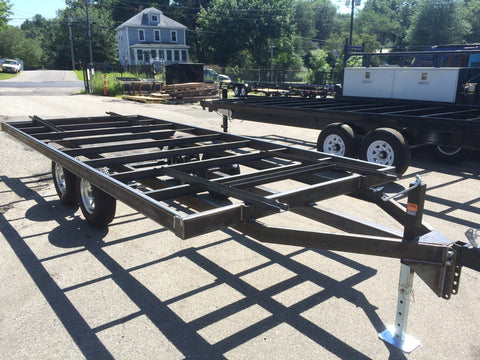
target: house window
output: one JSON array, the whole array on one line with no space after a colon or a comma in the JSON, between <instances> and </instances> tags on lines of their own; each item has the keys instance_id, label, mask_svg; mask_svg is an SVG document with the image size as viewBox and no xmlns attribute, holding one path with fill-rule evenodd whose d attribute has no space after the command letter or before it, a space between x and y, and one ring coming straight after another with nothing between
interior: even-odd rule
<instances>
[{"instance_id":1,"label":"house window","mask_svg":"<svg viewBox=\"0 0 480 360\"><path fill-rule=\"evenodd\" d=\"M180 61L180 52L179 50L175 50L174 53L174 57L175 61Z\"/></svg>"},{"instance_id":2,"label":"house window","mask_svg":"<svg viewBox=\"0 0 480 360\"><path fill-rule=\"evenodd\" d=\"M160 30L154 30L154 41L156 42L160 42Z\"/></svg>"},{"instance_id":3,"label":"house window","mask_svg":"<svg viewBox=\"0 0 480 360\"><path fill-rule=\"evenodd\" d=\"M141 49L137 49L137 60L142 61L143 61L143 51Z\"/></svg>"},{"instance_id":4,"label":"house window","mask_svg":"<svg viewBox=\"0 0 480 360\"><path fill-rule=\"evenodd\" d=\"M159 50L159 59L164 59L165 58L164 54L164 50Z\"/></svg>"},{"instance_id":5,"label":"house window","mask_svg":"<svg viewBox=\"0 0 480 360\"><path fill-rule=\"evenodd\" d=\"M147 65L150 61L150 52L146 51L144 53L144 58L146 64L147 62Z\"/></svg>"},{"instance_id":6,"label":"house window","mask_svg":"<svg viewBox=\"0 0 480 360\"><path fill-rule=\"evenodd\" d=\"M171 33L171 42L176 43L177 41L177 32L176 30L172 30Z\"/></svg>"},{"instance_id":7,"label":"house window","mask_svg":"<svg viewBox=\"0 0 480 360\"><path fill-rule=\"evenodd\" d=\"M188 62L188 55L186 50L182 50L182 61Z\"/></svg>"},{"instance_id":8,"label":"house window","mask_svg":"<svg viewBox=\"0 0 480 360\"><path fill-rule=\"evenodd\" d=\"M158 15L153 15L152 13L151 18L151 22L155 23L159 22L159 18Z\"/></svg>"},{"instance_id":9,"label":"house window","mask_svg":"<svg viewBox=\"0 0 480 360\"><path fill-rule=\"evenodd\" d=\"M139 37L139 41L145 41L145 34L144 29L139 29L138 32Z\"/></svg>"},{"instance_id":10,"label":"house window","mask_svg":"<svg viewBox=\"0 0 480 360\"><path fill-rule=\"evenodd\" d=\"M151 50L151 56L152 60L157 58L157 50Z\"/></svg>"},{"instance_id":11,"label":"house window","mask_svg":"<svg viewBox=\"0 0 480 360\"><path fill-rule=\"evenodd\" d=\"M168 61L172 61L172 50L166 50L166 60Z\"/></svg>"}]
</instances>

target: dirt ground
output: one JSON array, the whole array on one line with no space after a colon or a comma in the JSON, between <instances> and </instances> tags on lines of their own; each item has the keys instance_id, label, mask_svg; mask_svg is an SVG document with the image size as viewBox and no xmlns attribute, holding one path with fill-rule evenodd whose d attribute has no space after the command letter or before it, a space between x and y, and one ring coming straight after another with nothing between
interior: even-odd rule
<instances>
[{"instance_id":1,"label":"dirt ground","mask_svg":"<svg viewBox=\"0 0 480 360\"><path fill-rule=\"evenodd\" d=\"M379 359L455 359L472 360L480 358L480 274L468 269L463 269L459 293L447 301L437 297L417 276L414 281L414 300L411 305L408 332L423 344L408 355L378 339L378 334L395 321L398 279L400 264L398 260L354 254L261 244L231 229L227 229L184 241L125 205L119 204L116 218L107 230L91 228L82 218L80 210L60 205L51 180L51 164L48 159L2 132L0 138L0 251L0 359ZM463 233L469 228L480 229L480 160L478 155L460 164L439 164L427 149L414 151L412 165L401 180L384 188L387 193L393 193L407 186L419 174L427 185L425 220L449 239L467 241ZM66 88L54 94L53 90L33 86L29 88L0 88L0 121L26 120L31 114L46 118L103 115L107 111L123 114L142 114L182 123L220 130L221 116L203 110L197 105L158 105L138 104L115 99L75 94ZM230 132L311 149L315 148L316 131L235 120L229 123ZM323 204L387 226L393 223L376 209L340 196ZM285 224L316 228L322 224L302 223L293 215L287 214L281 221Z\"/></svg>"}]
</instances>

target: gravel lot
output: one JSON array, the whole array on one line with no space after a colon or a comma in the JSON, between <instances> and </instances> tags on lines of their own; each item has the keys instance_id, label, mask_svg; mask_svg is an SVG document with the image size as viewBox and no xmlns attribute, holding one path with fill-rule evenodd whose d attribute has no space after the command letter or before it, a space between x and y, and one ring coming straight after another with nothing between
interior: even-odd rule
<instances>
[{"instance_id":1,"label":"gravel lot","mask_svg":"<svg viewBox=\"0 0 480 360\"><path fill-rule=\"evenodd\" d=\"M82 220L80 211L60 205L51 180L49 160L2 132L0 136L0 238L0 359L367 359L480 359L480 274L463 269L459 294L448 301L439 298L416 276L414 283L414 301L411 305L408 333L421 341L423 345L411 354L405 354L379 340L376 335L394 322L399 268L399 260L285 246L266 246L229 229L184 241L123 204L118 205L117 216L109 228L104 230L93 229ZM103 115L107 110L122 114L140 114L220 130L221 116L203 110L197 105L150 105L76 94L74 85L59 88L43 87L40 83L25 87L0 87L0 121L22 120L33 114L46 118ZM414 152L412 165L401 180L386 187L386 192L393 193L408 185L418 173L428 185L425 220L451 240L466 240L464 233L469 227L480 228L480 178L478 154L462 164L450 165L438 163L426 148ZM229 125L230 132L313 149L318 135L316 131L233 120ZM326 207L334 207L385 225L392 224L379 211L342 197L326 203ZM296 222L294 215L288 215L283 221ZM72 82L67 72L64 78L54 80ZM44 82L46 74L35 74ZM300 224L316 228L321 224Z\"/></svg>"}]
</instances>

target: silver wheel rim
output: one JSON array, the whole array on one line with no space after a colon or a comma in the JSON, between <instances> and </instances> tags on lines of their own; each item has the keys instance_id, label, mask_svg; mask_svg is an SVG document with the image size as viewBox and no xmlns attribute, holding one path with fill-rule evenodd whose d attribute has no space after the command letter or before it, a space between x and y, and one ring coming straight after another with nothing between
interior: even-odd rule
<instances>
[{"instance_id":1,"label":"silver wheel rim","mask_svg":"<svg viewBox=\"0 0 480 360\"><path fill-rule=\"evenodd\" d=\"M93 196L92 187L89 181L85 180L86 179L81 179L80 184L80 192L81 200L85 210L90 214L94 214L93 213L95 209L95 201Z\"/></svg>"},{"instance_id":2,"label":"silver wheel rim","mask_svg":"<svg viewBox=\"0 0 480 360\"><path fill-rule=\"evenodd\" d=\"M384 141L379 140L372 142L369 146L367 150L366 157L369 162L377 163L378 164L391 166L394 162L395 157L394 156L394 151L390 144Z\"/></svg>"},{"instance_id":3,"label":"silver wheel rim","mask_svg":"<svg viewBox=\"0 0 480 360\"><path fill-rule=\"evenodd\" d=\"M339 156L344 156L345 154L345 143L343 139L339 136L335 134L331 134L326 137L323 143L323 152L336 155Z\"/></svg>"},{"instance_id":4,"label":"silver wheel rim","mask_svg":"<svg viewBox=\"0 0 480 360\"><path fill-rule=\"evenodd\" d=\"M65 194L66 192L66 186L65 175L64 170L62 166L56 163L55 166L55 180L59 190L61 194Z\"/></svg>"},{"instance_id":5,"label":"silver wheel rim","mask_svg":"<svg viewBox=\"0 0 480 360\"><path fill-rule=\"evenodd\" d=\"M462 147L441 146L440 146L437 146L437 150L442 154L448 156L452 156L458 154L462 149Z\"/></svg>"},{"instance_id":6,"label":"silver wheel rim","mask_svg":"<svg viewBox=\"0 0 480 360\"><path fill-rule=\"evenodd\" d=\"M246 96L247 92L245 87L242 87L240 92L241 96Z\"/></svg>"}]
</instances>

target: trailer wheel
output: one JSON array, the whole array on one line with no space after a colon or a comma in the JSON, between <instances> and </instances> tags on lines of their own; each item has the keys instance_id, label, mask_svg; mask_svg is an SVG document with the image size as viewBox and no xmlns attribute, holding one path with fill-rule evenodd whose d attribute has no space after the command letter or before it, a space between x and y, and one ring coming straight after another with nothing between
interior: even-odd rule
<instances>
[{"instance_id":1,"label":"trailer wheel","mask_svg":"<svg viewBox=\"0 0 480 360\"><path fill-rule=\"evenodd\" d=\"M360 146L360 158L367 161L389 166L395 166L397 173L402 174L406 171L410 163L411 155L408 143L407 142L401 133L393 129L387 128L378 128L368 133L362 140Z\"/></svg>"},{"instance_id":2,"label":"trailer wheel","mask_svg":"<svg viewBox=\"0 0 480 360\"><path fill-rule=\"evenodd\" d=\"M241 86L237 85L235 85L233 89L234 95L236 97L240 97L241 95L240 96L241 92Z\"/></svg>"},{"instance_id":3,"label":"trailer wheel","mask_svg":"<svg viewBox=\"0 0 480 360\"><path fill-rule=\"evenodd\" d=\"M458 147L446 146L439 145L434 148L435 155L440 161L448 163L458 163L462 161L466 158L468 154L468 150L467 150L462 147Z\"/></svg>"},{"instance_id":4,"label":"trailer wheel","mask_svg":"<svg viewBox=\"0 0 480 360\"><path fill-rule=\"evenodd\" d=\"M244 86L242 86L240 90L240 96L242 97L246 97L248 95L248 91L246 87Z\"/></svg>"},{"instance_id":5,"label":"trailer wheel","mask_svg":"<svg viewBox=\"0 0 480 360\"><path fill-rule=\"evenodd\" d=\"M335 123L327 126L321 131L317 141L317 150L323 152L339 156L352 157L356 157L354 133L349 125L340 123Z\"/></svg>"},{"instance_id":6,"label":"trailer wheel","mask_svg":"<svg viewBox=\"0 0 480 360\"><path fill-rule=\"evenodd\" d=\"M78 182L78 197L81 210L86 220L95 227L105 227L113 220L116 210L116 199L106 193L93 185L89 181L82 178Z\"/></svg>"},{"instance_id":7,"label":"trailer wheel","mask_svg":"<svg viewBox=\"0 0 480 360\"><path fill-rule=\"evenodd\" d=\"M52 161L52 176L55 188L61 202L65 205L76 205L77 201L76 192L76 176L68 170L64 169L61 165L57 163Z\"/></svg>"}]
</instances>

